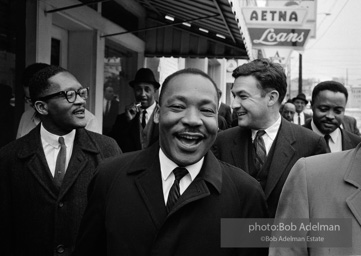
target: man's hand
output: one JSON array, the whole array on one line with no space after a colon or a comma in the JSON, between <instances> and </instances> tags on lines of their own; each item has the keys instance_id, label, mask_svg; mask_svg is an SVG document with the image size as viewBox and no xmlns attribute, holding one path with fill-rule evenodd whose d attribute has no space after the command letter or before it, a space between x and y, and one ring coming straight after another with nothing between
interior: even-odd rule
<instances>
[{"instance_id":1,"label":"man's hand","mask_svg":"<svg viewBox=\"0 0 361 256\"><path fill-rule=\"evenodd\" d=\"M140 105L140 103L136 104L138 103L133 103L125 107L125 111L127 120L130 121L133 119L140 110L141 103Z\"/></svg>"}]
</instances>

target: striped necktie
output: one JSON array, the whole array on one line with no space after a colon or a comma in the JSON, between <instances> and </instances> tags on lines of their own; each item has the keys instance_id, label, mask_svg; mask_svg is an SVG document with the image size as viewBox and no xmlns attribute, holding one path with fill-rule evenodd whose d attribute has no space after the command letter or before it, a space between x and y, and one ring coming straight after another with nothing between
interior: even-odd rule
<instances>
[{"instance_id":1,"label":"striped necktie","mask_svg":"<svg viewBox=\"0 0 361 256\"><path fill-rule=\"evenodd\" d=\"M175 178L174 182L169 192L167 203L166 208L167 206L167 210L169 213L177 201L180 196L179 180L180 181L187 173L188 175L188 171L186 168L178 167L173 170L173 173L175 177Z\"/></svg>"},{"instance_id":2,"label":"striped necktie","mask_svg":"<svg viewBox=\"0 0 361 256\"><path fill-rule=\"evenodd\" d=\"M253 143L255 155L254 160L256 170L257 175L258 173L262 168L266 160L266 150L264 141L262 137L266 132L263 130L259 130L257 133Z\"/></svg>"}]
</instances>

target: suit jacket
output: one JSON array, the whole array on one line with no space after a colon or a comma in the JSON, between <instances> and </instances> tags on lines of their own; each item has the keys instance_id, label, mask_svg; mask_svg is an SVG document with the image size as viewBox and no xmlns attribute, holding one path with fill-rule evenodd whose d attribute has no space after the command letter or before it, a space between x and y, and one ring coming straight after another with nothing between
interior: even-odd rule
<instances>
[{"instance_id":1,"label":"suit jacket","mask_svg":"<svg viewBox=\"0 0 361 256\"><path fill-rule=\"evenodd\" d=\"M273 143L274 151L272 159L267 159L268 163L263 171L268 174L264 189L268 205L270 216L274 217L282 188L293 165L299 158L328 152L324 138L298 125L293 124L282 118L281 125L276 139ZM248 173L251 173L251 160L249 149L252 142L250 129L241 127L235 127L219 133L215 143L211 149L219 159L242 169Z\"/></svg>"},{"instance_id":2,"label":"suit jacket","mask_svg":"<svg viewBox=\"0 0 361 256\"><path fill-rule=\"evenodd\" d=\"M229 128L227 123L223 116L222 116L218 114L218 126L219 130L225 130Z\"/></svg>"},{"instance_id":3,"label":"suit jacket","mask_svg":"<svg viewBox=\"0 0 361 256\"><path fill-rule=\"evenodd\" d=\"M360 170L361 162L361 149L359 144L356 149L300 159L293 168L284 186L277 211L276 218L329 218L352 219L352 247L337 248L308 248L304 247L292 248L270 248L270 255L292 256L311 255L319 256L326 255L361 255L361 174Z\"/></svg>"},{"instance_id":4,"label":"suit jacket","mask_svg":"<svg viewBox=\"0 0 361 256\"><path fill-rule=\"evenodd\" d=\"M111 102L109 111L104 113L103 116L103 134L108 135L111 131L114 124L118 115L119 109L119 103L117 100L113 99Z\"/></svg>"},{"instance_id":5,"label":"suit jacket","mask_svg":"<svg viewBox=\"0 0 361 256\"><path fill-rule=\"evenodd\" d=\"M154 110L147 124L145 134L142 135L143 131L141 127L140 120L140 113L138 112L136 116L130 121L127 121L125 112L118 116L115 123L109 136L115 139L123 152L128 152L140 150L145 147L149 146L158 140L159 134L159 127L157 123L154 123L153 118ZM142 145L142 140L141 135L148 141L147 145Z\"/></svg>"},{"instance_id":6,"label":"suit jacket","mask_svg":"<svg viewBox=\"0 0 361 256\"><path fill-rule=\"evenodd\" d=\"M128 153L113 160L104 162L99 168L98 174L92 183L89 201L81 226L74 255L151 255L164 256L235 255L267 255L269 249L265 248L260 250L245 248L220 248L220 218L261 218L268 217L263 192L257 181L236 168L218 161L211 152L207 153L200 173L181 196L169 214L167 214L163 193L159 159L159 145L156 143L149 148L140 151Z\"/></svg>"},{"instance_id":7,"label":"suit jacket","mask_svg":"<svg viewBox=\"0 0 361 256\"><path fill-rule=\"evenodd\" d=\"M76 133L72 155L62 184L59 190L53 183L53 178L47 163L42 145L40 134L40 124L29 133L0 150L0 246L2 255L54 255L58 252L62 252L62 255L69 255L73 249L81 218L87 203L87 189L97 166L104 159L122 153L114 140L108 137L79 128Z\"/></svg>"},{"instance_id":8,"label":"suit jacket","mask_svg":"<svg viewBox=\"0 0 361 256\"><path fill-rule=\"evenodd\" d=\"M355 118L347 115L344 115L344 118L342 123L343 127L343 129L358 136L360 136L360 132L357 126L357 122Z\"/></svg>"},{"instance_id":9,"label":"suit jacket","mask_svg":"<svg viewBox=\"0 0 361 256\"><path fill-rule=\"evenodd\" d=\"M351 133L344 129L339 129L341 130L342 140L342 150L347 150L355 148L361 141L361 137L355 135ZM304 126L305 127L311 130L312 130L312 128L311 123L312 119L306 122Z\"/></svg>"},{"instance_id":10,"label":"suit jacket","mask_svg":"<svg viewBox=\"0 0 361 256\"><path fill-rule=\"evenodd\" d=\"M223 103L221 103L219 108L218 113L220 116L224 117L225 121L226 120L228 127L231 127L232 121L232 114L231 107Z\"/></svg>"}]
</instances>

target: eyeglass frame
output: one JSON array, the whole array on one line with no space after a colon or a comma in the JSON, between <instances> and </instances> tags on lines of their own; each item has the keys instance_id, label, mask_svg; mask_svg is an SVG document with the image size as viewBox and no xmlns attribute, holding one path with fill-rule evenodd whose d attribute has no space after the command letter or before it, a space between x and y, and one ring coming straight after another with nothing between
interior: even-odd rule
<instances>
[{"instance_id":1,"label":"eyeglass frame","mask_svg":"<svg viewBox=\"0 0 361 256\"><path fill-rule=\"evenodd\" d=\"M85 88L81 88L76 91L76 90L59 91L59 92L48 95L41 97L38 98L38 100L47 100L54 97L59 96L63 96L68 102L69 103L74 103L76 101L78 94L82 99L86 100L88 97L85 98L81 97L80 93L79 92L80 90L84 90L85 89L87 91L87 95L89 95L89 87L85 87ZM72 92L70 91L75 92L75 97L73 102L69 101L67 94L68 92Z\"/></svg>"}]
</instances>

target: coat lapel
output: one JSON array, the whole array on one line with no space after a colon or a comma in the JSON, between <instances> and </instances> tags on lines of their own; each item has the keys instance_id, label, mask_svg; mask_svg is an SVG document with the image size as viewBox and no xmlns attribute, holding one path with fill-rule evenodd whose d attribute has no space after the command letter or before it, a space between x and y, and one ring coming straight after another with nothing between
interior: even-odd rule
<instances>
[{"instance_id":1,"label":"coat lapel","mask_svg":"<svg viewBox=\"0 0 361 256\"><path fill-rule=\"evenodd\" d=\"M295 154L295 150L292 145L295 141L295 138L293 132L292 126L286 121L282 119L280 128L276 138L274 152L270 166L266 184L265 191L266 198L268 198L283 173L288 167L292 159Z\"/></svg>"},{"instance_id":2,"label":"coat lapel","mask_svg":"<svg viewBox=\"0 0 361 256\"><path fill-rule=\"evenodd\" d=\"M342 140L342 150L348 150L354 148L353 145L351 138L348 136L347 131L346 133L344 129L339 128L341 132Z\"/></svg>"},{"instance_id":3,"label":"coat lapel","mask_svg":"<svg viewBox=\"0 0 361 256\"><path fill-rule=\"evenodd\" d=\"M233 145L229 145L232 147L231 151L233 159L235 166L240 166L241 168L242 169L248 173L250 172L249 164L248 160L249 160L248 152L249 154L249 143L251 143L251 130L249 129L244 129L240 128L239 127L240 131L233 141Z\"/></svg>"},{"instance_id":4,"label":"coat lapel","mask_svg":"<svg viewBox=\"0 0 361 256\"><path fill-rule=\"evenodd\" d=\"M86 133L84 129L78 129L76 132L72 154L70 161L64 177L63 183L60 189L59 200L63 197L76 180L79 175L84 169L87 165L88 161L88 153L96 155L100 153L97 147Z\"/></svg>"},{"instance_id":5,"label":"coat lapel","mask_svg":"<svg viewBox=\"0 0 361 256\"><path fill-rule=\"evenodd\" d=\"M195 201L206 197L210 195L211 193L209 189L208 184L212 185L218 192L220 195L222 186L222 170L220 165L218 161L215 157L212 152L208 152L205 157L203 165L200 172L196 178L189 186L176 203L170 212L168 216L170 216L188 204Z\"/></svg>"},{"instance_id":6,"label":"coat lapel","mask_svg":"<svg viewBox=\"0 0 361 256\"><path fill-rule=\"evenodd\" d=\"M25 165L35 178L49 195L50 195L54 198L57 198L58 190L54 184L52 176L45 157L40 136L40 124L27 135L26 136L24 146L21 151L18 152L18 156L21 161L25 161Z\"/></svg>"},{"instance_id":7,"label":"coat lapel","mask_svg":"<svg viewBox=\"0 0 361 256\"><path fill-rule=\"evenodd\" d=\"M350 158L350 163L346 171L344 178L345 182L355 187L355 192L349 196L346 200L346 202L348 206L355 218L361 226L361 189L360 191L361 185L361 174L360 170L361 162L361 144L359 144Z\"/></svg>"},{"instance_id":8,"label":"coat lapel","mask_svg":"<svg viewBox=\"0 0 361 256\"><path fill-rule=\"evenodd\" d=\"M130 168L128 172L129 175L136 175L135 180L136 185L141 196L156 227L159 229L163 223L167 215L164 199L162 187L159 157L158 158L159 147L158 142L151 147L142 151L143 152L139 154L138 158L134 160L134 164Z\"/></svg>"}]
</instances>

